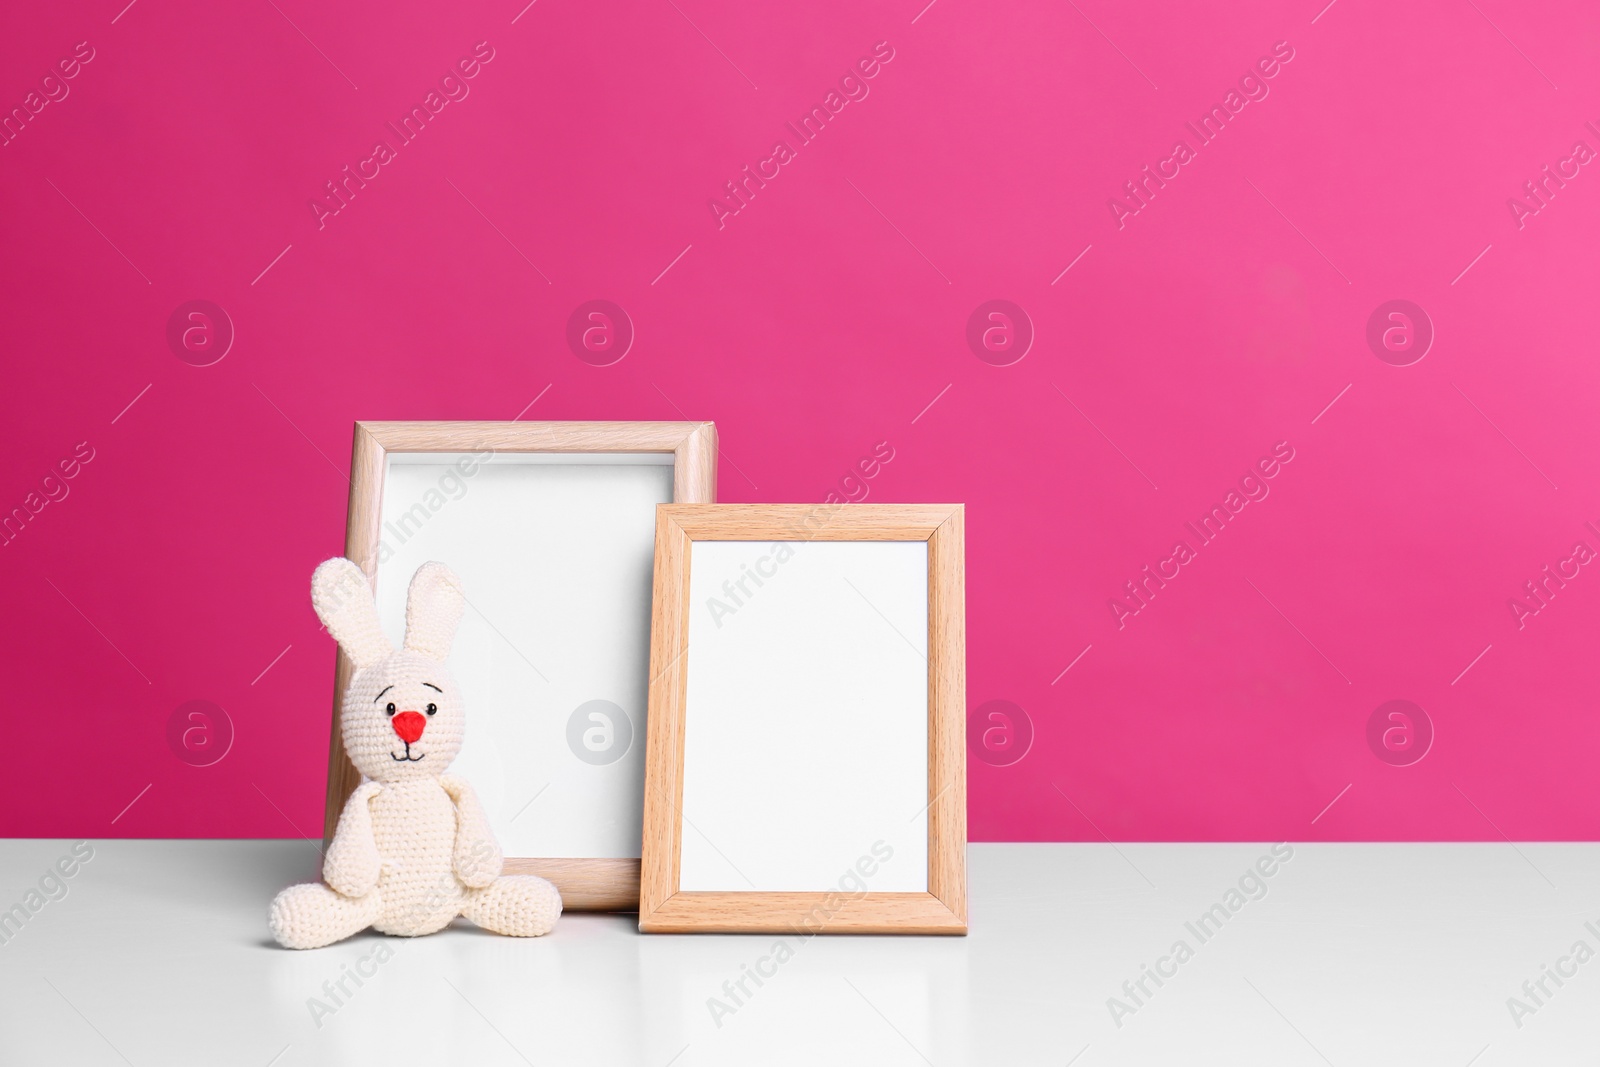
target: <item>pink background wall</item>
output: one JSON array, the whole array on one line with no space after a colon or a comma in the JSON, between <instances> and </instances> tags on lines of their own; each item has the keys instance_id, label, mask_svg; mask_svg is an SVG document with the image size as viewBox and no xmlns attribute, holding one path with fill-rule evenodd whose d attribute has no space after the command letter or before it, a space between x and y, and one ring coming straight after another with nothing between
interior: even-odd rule
<instances>
[{"instance_id":1,"label":"pink background wall","mask_svg":"<svg viewBox=\"0 0 1600 1067\"><path fill-rule=\"evenodd\" d=\"M334 650L307 603L312 566L342 548L351 421L363 419L715 419L725 501L816 501L837 490L874 500L967 502L973 839L1526 839L1595 837L1600 593L1600 486L1592 328L1600 215L1600 73L1593 63L1600 12L1588 4L1247 2L1204 5L925 2L756 5L697 0L235 5L109 0L19 8L0 37L0 106L25 109L0 149L6 354L0 509L40 507L0 553L8 771L0 780L0 834L285 837L319 828ZM638 337L620 362L595 367L567 346L567 318L592 298L625 308ZM191 699L222 706L235 734L223 760L194 767L168 746L168 720ZM220 306L237 336L212 366L202 331L169 343L168 319L194 299ZM1212 544L1188 529L1275 448L1293 458L1231 499L1239 509ZM812 144L788 129L875 48L889 58L831 102L840 109ZM406 145L389 128L479 44L493 58L443 86L427 129ZM968 319L988 300L1011 301L1012 342L969 346ZM777 173L735 214L708 206L746 164ZM347 165L377 172L334 214L308 206ZM1146 564L1171 576L1145 606L1124 595ZM867 482L842 481L882 441L895 456ZM1547 564L1569 576L1543 605L1524 592ZM1146 165L1169 176L1146 203L1124 192ZM1212 144L1189 129L1216 103L1231 118ZM43 481L83 441L94 456L67 481ZM1568 177L1542 202L1523 191L1548 166ZM1420 707L1405 720L1368 721L1392 699ZM40 81L87 40L72 79ZM394 158L366 165L381 138ZM1023 709L992 720L990 700Z\"/></svg>"}]
</instances>

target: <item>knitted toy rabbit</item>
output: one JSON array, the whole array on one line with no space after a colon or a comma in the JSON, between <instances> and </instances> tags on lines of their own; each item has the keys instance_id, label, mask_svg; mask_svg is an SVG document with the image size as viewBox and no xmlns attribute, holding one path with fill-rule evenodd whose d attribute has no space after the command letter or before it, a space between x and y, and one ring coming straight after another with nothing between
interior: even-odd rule
<instances>
[{"instance_id":1,"label":"knitted toy rabbit","mask_svg":"<svg viewBox=\"0 0 1600 1067\"><path fill-rule=\"evenodd\" d=\"M287 948L315 948L334 943L369 927L390 935L415 936L439 931L460 914L490 931L516 936L539 936L551 930L562 908L558 890L542 877L502 875L503 857L476 796L467 782L445 773L463 742L464 715L459 690L444 664L465 603L459 580L446 566L432 561L417 569L408 592L404 646L395 651L382 633L372 592L363 571L347 559L337 557L318 566L311 583L314 608L356 669L343 699L341 727L345 750L364 778L345 805L323 864L324 882L290 886L273 899L269 922L274 938Z\"/></svg>"}]
</instances>

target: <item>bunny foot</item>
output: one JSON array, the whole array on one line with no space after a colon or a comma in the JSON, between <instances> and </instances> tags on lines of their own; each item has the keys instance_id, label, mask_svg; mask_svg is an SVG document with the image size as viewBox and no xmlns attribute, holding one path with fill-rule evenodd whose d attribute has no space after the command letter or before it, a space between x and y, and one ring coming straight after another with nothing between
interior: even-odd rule
<instances>
[{"instance_id":1,"label":"bunny foot","mask_svg":"<svg viewBox=\"0 0 1600 1067\"><path fill-rule=\"evenodd\" d=\"M380 898L376 888L360 898L347 897L320 883L305 883L286 888L272 901L268 924L274 937L284 947L295 949L318 948L340 941L371 926L380 914Z\"/></svg>"},{"instance_id":2,"label":"bunny foot","mask_svg":"<svg viewBox=\"0 0 1600 1067\"><path fill-rule=\"evenodd\" d=\"M529 875L505 875L483 889L467 889L463 915L478 926L499 934L522 937L542 936L552 928L561 912L562 904L559 892L554 885L545 879Z\"/></svg>"}]
</instances>

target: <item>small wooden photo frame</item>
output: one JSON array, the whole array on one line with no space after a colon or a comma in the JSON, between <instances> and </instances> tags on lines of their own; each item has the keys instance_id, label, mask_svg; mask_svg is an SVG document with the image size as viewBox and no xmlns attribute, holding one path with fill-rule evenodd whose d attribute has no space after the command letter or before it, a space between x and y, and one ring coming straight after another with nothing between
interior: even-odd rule
<instances>
[{"instance_id":1,"label":"small wooden photo frame","mask_svg":"<svg viewBox=\"0 0 1600 1067\"><path fill-rule=\"evenodd\" d=\"M716 431L710 422L360 422L355 425L346 553L372 580L380 618L397 648L403 631L405 593L415 568L431 559L443 562L461 577L467 605L448 663L464 695L466 740L450 771L473 784L506 857L505 872L541 875L557 885L567 910L634 910L639 892L655 507L666 502L709 502L715 499ZM338 709L353 669L342 652L338 657L324 833L329 842L344 804L361 779L343 750Z\"/></svg>"},{"instance_id":2,"label":"small wooden photo frame","mask_svg":"<svg viewBox=\"0 0 1600 1067\"><path fill-rule=\"evenodd\" d=\"M671 505L657 508L654 607L639 926L644 932L728 932L965 934L967 928L963 509L961 505Z\"/></svg>"}]
</instances>

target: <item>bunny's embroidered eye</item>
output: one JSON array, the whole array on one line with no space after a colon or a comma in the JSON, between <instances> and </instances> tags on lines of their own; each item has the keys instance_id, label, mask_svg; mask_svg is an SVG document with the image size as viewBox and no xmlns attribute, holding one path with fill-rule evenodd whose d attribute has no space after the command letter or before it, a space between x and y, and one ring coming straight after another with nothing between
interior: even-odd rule
<instances>
[{"instance_id":1,"label":"bunny's embroidered eye","mask_svg":"<svg viewBox=\"0 0 1600 1067\"><path fill-rule=\"evenodd\" d=\"M426 704L426 713L431 716L437 713L437 706L433 703Z\"/></svg>"},{"instance_id":2,"label":"bunny's embroidered eye","mask_svg":"<svg viewBox=\"0 0 1600 1067\"><path fill-rule=\"evenodd\" d=\"M386 705L386 715L393 716L396 712L396 706L392 701Z\"/></svg>"}]
</instances>

